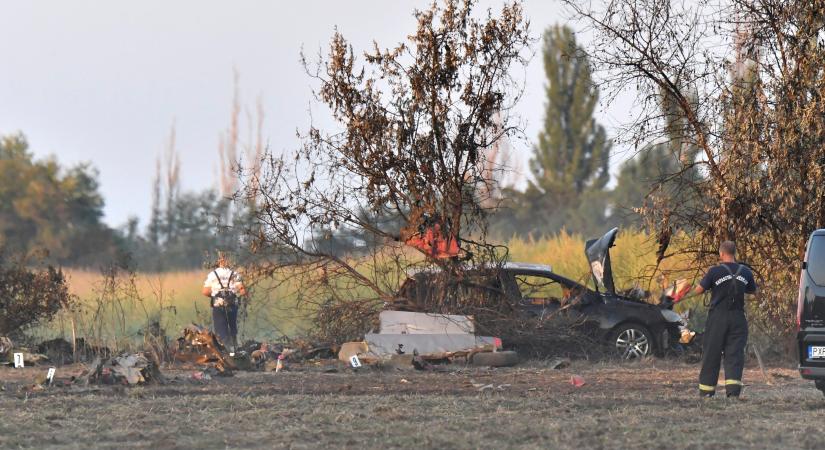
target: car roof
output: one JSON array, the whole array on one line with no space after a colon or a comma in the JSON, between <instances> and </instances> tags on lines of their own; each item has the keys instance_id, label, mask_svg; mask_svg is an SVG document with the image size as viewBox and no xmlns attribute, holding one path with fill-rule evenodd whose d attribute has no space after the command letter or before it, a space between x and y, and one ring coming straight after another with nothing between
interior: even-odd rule
<instances>
[{"instance_id":1,"label":"car roof","mask_svg":"<svg viewBox=\"0 0 825 450\"><path fill-rule=\"evenodd\" d=\"M552 267L549 265L529 263L515 262L508 262L503 265L503 269L510 270L524 270L544 272L552 272Z\"/></svg>"},{"instance_id":2,"label":"car roof","mask_svg":"<svg viewBox=\"0 0 825 450\"><path fill-rule=\"evenodd\" d=\"M552 272L552 268L550 265L519 262L506 262L501 266L501 270L516 271L543 272L543 273ZM436 273L442 270L438 267L427 267L425 268L413 268L408 270L406 275L411 276L423 273ZM492 269L496 267L492 265L475 265L466 267L466 270L470 271L484 269Z\"/></svg>"}]
</instances>

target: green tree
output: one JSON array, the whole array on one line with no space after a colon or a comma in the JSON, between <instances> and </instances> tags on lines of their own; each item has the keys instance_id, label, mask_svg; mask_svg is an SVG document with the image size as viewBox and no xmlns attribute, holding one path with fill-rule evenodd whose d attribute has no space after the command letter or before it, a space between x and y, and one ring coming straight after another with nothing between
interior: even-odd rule
<instances>
[{"instance_id":1,"label":"green tree","mask_svg":"<svg viewBox=\"0 0 825 450\"><path fill-rule=\"evenodd\" d=\"M65 170L53 159L35 161L28 149L28 143L22 134L0 137L0 247L11 253L29 254L35 251L46 251L48 260L64 264L90 265L115 256L115 246L113 232L102 221L104 201L98 191L97 172L86 163Z\"/></svg>"},{"instance_id":2,"label":"green tree","mask_svg":"<svg viewBox=\"0 0 825 450\"><path fill-rule=\"evenodd\" d=\"M689 183L696 182L701 176L695 164L700 150L691 137L689 125L684 115L669 95L660 91L660 104L666 139L662 142L647 144L632 158L623 163L617 178L617 185L611 194L612 200L611 223L639 227L643 225L640 211L645 205L651 206L665 194L669 202L677 201L687 205L694 201L688 197L692 193L687 187ZM696 102L696 94L691 94L690 98L692 102Z\"/></svg>"},{"instance_id":3,"label":"green tree","mask_svg":"<svg viewBox=\"0 0 825 450\"><path fill-rule=\"evenodd\" d=\"M611 142L607 138L604 128L592 117L600 95L593 82L589 60L577 42L573 32L569 27L556 25L550 28L544 34L543 59L547 81L544 126L538 137L529 166L533 177L524 193L515 196L513 223L507 223L507 229L522 233L553 233L564 227L574 231L592 234L603 229L607 204L603 194L609 179L609 161Z\"/></svg>"}]
</instances>

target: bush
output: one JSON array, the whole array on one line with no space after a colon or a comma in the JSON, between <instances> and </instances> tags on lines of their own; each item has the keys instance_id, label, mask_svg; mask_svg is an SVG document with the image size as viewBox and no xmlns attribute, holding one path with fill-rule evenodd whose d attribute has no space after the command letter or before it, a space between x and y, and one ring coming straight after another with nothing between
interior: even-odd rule
<instances>
[{"instance_id":1,"label":"bush","mask_svg":"<svg viewBox=\"0 0 825 450\"><path fill-rule=\"evenodd\" d=\"M19 264L0 266L0 335L11 335L16 334L31 326L51 319L62 308L69 306L70 302L70 296L64 275L61 270L50 267L33 270Z\"/></svg>"}]
</instances>

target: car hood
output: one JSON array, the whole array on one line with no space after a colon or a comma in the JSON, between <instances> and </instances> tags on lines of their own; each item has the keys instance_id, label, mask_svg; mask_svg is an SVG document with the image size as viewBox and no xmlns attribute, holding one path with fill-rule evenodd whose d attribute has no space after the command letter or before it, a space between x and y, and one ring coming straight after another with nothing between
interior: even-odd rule
<instances>
[{"instance_id":1,"label":"car hood","mask_svg":"<svg viewBox=\"0 0 825 450\"><path fill-rule=\"evenodd\" d=\"M613 228L600 238L596 239L588 240L585 245L585 252L597 290L611 294L615 294L615 288L612 273L609 250L613 246L618 232L618 228Z\"/></svg>"}]
</instances>

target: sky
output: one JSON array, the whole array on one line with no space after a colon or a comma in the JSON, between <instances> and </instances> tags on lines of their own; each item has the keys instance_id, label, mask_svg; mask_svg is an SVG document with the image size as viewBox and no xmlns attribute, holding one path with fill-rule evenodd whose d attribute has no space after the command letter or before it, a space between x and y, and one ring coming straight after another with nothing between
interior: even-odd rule
<instances>
[{"instance_id":1,"label":"sky","mask_svg":"<svg viewBox=\"0 0 825 450\"><path fill-rule=\"evenodd\" d=\"M0 134L24 132L32 150L37 158L55 157L64 166L88 162L99 170L100 189L106 202L104 219L110 226L122 226L130 216L137 216L144 226L149 215L156 157L164 151L173 123L181 162L181 188L196 191L217 186L219 135L229 127L234 75L237 71L240 102L253 111L259 97L265 114L263 134L272 152L289 152L300 144L295 132L308 129L311 117L324 117L312 95L313 84L298 60L302 48L312 58L325 48L336 27L358 50L370 49L373 39L383 47L392 47L414 30L413 9L427 7L430 1L258 1L174 1L0 0ZM524 123L526 142L513 142L516 165L526 172L526 163L543 119L545 79L537 40L536 53L525 73L525 94L515 111ZM556 0L525 0L525 14L537 39L549 25L568 22L570 15ZM611 133L629 119L632 101L626 94L610 105L603 105L595 116ZM503 0L480 0L477 8L499 10ZM620 146L611 164L615 173L623 157Z\"/></svg>"}]
</instances>

